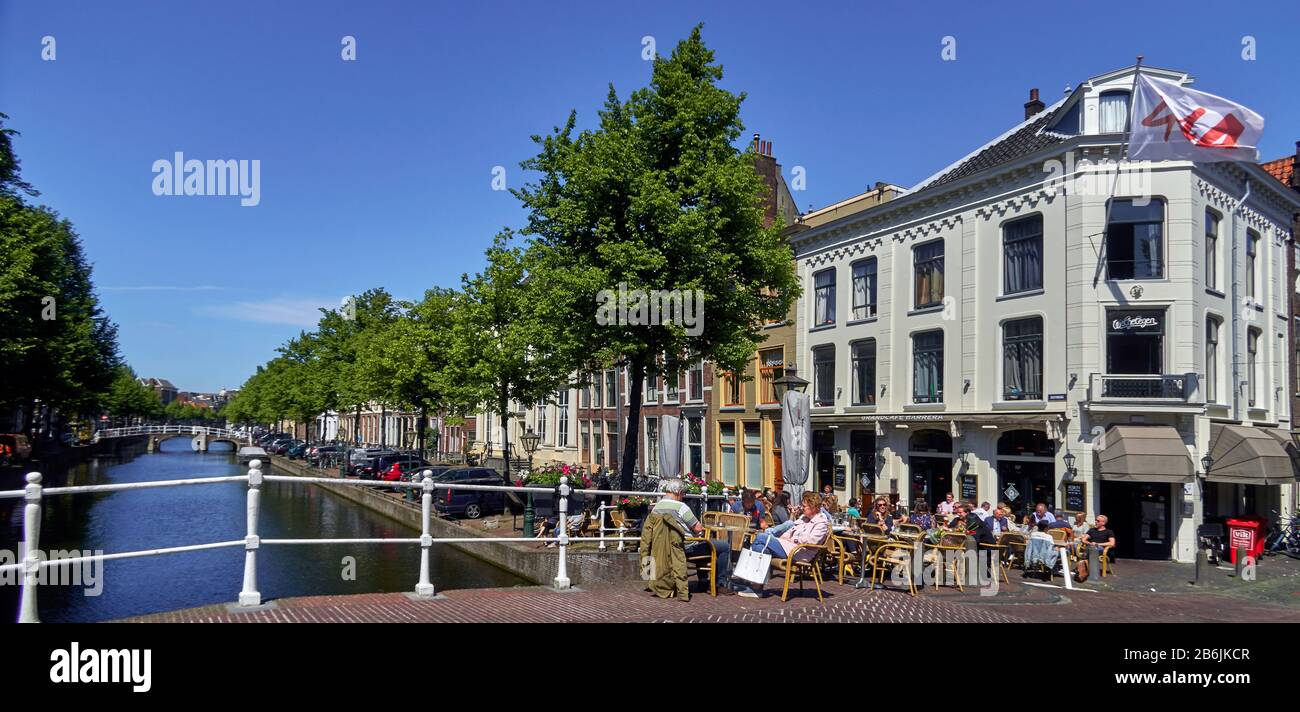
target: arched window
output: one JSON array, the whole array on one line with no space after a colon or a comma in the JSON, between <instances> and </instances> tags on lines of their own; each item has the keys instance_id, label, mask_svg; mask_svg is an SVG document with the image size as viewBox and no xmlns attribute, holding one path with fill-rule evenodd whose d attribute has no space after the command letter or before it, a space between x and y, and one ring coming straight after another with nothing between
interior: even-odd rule
<instances>
[{"instance_id":1,"label":"arched window","mask_svg":"<svg viewBox=\"0 0 1300 712\"><path fill-rule=\"evenodd\" d=\"M1108 91L1102 93L1099 101L1100 133L1125 133L1128 129L1129 105L1129 91Z\"/></svg>"},{"instance_id":2,"label":"arched window","mask_svg":"<svg viewBox=\"0 0 1300 712\"><path fill-rule=\"evenodd\" d=\"M926 429L914 433L909 440L909 449L914 452L929 452L952 453L952 438L946 431L931 429Z\"/></svg>"},{"instance_id":3,"label":"arched window","mask_svg":"<svg viewBox=\"0 0 1300 712\"><path fill-rule=\"evenodd\" d=\"M999 456L1055 457L1055 445L1044 432L1033 430L1013 430L1002 434L998 439L997 452Z\"/></svg>"}]
</instances>

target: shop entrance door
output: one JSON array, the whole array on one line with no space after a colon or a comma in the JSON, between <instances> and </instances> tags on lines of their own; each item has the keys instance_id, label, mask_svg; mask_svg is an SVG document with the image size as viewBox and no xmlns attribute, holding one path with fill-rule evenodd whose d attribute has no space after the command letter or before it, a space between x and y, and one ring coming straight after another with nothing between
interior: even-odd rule
<instances>
[{"instance_id":1,"label":"shop entrance door","mask_svg":"<svg viewBox=\"0 0 1300 712\"><path fill-rule=\"evenodd\" d=\"M1172 552L1172 530L1171 485L1162 483L1103 482L1101 489L1101 514L1108 515L1110 528L1114 530L1117 540L1116 549L1118 556L1144 559L1169 560Z\"/></svg>"},{"instance_id":2,"label":"shop entrance door","mask_svg":"<svg viewBox=\"0 0 1300 712\"><path fill-rule=\"evenodd\" d=\"M914 507L916 502L926 501L933 511L938 504L946 499L947 492L954 492L951 479L952 463L950 458L911 456L909 462L911 477L911 487L909 503Z\"/></svg>"},{"instance_id":3,"label":"shop entrance door","mask_svg":"<svg viewBox=\"0 0 1300 712\"><path fill-rule=\"evenodd\" d=\"M1055 498L1054 463L999 460L997 465L998 475L998 499L1010 504L1017 520L1041 502L1046 504L1049 511L1056 511Z\"/></svg>"}]
</instances>

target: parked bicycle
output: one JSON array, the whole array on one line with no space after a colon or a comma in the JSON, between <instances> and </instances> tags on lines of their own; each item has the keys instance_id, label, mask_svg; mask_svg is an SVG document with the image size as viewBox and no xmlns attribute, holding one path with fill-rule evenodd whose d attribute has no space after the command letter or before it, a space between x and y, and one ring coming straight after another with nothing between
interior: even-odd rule
<instances>
[{"instance_id":1,"label":"parked bicycle","mask_svg":"<svg viewBox=\"0 0 1300 712\"><path fill-rule=\"evenodd\" d=\"M1292 515L1289 520L1284 520L1282 516L1277 510L1273 510L1274 521L1265 539L1264 552L1269 553L1281 553L1294 558L1300 559L1300 510Z\"/></svg>"}]
</instances>

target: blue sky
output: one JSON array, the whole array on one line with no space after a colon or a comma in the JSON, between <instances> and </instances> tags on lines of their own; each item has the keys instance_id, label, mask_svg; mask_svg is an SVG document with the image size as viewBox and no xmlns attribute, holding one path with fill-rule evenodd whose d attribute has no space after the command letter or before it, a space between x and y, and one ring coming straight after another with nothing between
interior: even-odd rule
<instances>
[{"instance_id":1,"label":"blue sky","mask_svg":"<svg viewBox=\"0 0 1300 712\"><path fill-rule=\"evenodd\" d=\"M526 179L516 164L533 152L529 137L562 122L571 108L589 123L612 81L623 95L648 81L650 65L641 58L646 35L665 53L698 22L726 71L724 86L749 93L742 111L747 130L770 139L787 175L802 165L808 185L795 195L801 210L843 199L881 180L911 186L1019 121L1031 86L1049 103L1082 79L1130 64L1140 52L1148 65L1188 70L1199 88L1246 104L1266 117L1262 158L1289 155L1300 136L1300 93L1295 92L1300 6L1295 3L1099 2L953 3L581 2L552 3L222 2L0 2L0 111L9 114L25 178L43 192L40 199L74 222L85 243L104 304L119 326L123 354L141 375L168 378L186 391L236 387L285 340L314 320L314 309L376 285L410 298L432 285L452 286L482 264L482 251L502 226L521 226L524 217L512 195L491 189L493 166L504 166L511 187ZM178 151L188 158L260 160L260 205L243 208L238 197L154 196L152 164ZM341 60L343 36L356 37L357 61ZM956 38L957 61L941 60L943 37ZM55 38L56 60L42 61L42 37ZM1255 38L1257 60L1242 61L1244 36Z\"/></svg>"}]
</instances>

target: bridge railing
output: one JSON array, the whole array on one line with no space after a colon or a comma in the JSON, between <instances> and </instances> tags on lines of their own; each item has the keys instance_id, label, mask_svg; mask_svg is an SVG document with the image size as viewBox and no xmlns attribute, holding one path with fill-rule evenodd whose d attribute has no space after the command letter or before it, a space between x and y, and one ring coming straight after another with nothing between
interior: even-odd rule
<instances>
[{"instance_id":1,"label":"bridge railing","mask_svg":"<svg viewBox=\"0 0 1300 712\"><path fill-rule=\"evenodd\" d=\"M107 428L95 431L93 435L94 439L135 436L139 435L172 434L197 435L201 434L236 439L246 439L244 435L232 430L209 426L183 425L151 425L147 426L130 426L118 428Z\"/></svg>"},{"instance_id":2,"label":"bridge railing","mask_svg":"<svg viewBox=\"0 0 1300 712\"><path fill-rule=\"evenodd\" d=\"M0 565L0 575L21 570L22 578L18 623L39 623L37 596L42 570L112 560L174 554L213 549L243 547L245 552L242 586L237 598L238 607L251 608L261 605L262 599L257 582L257 554L261 546L329 544L404 544L420 546L421 551L415 596L432 599L436 591L430 579L430 549L435 544L477 544L503 542L554 543L558 545L557 567L553 585L560 590L572 586L567 572L568 547L576 542L598 542L601 550L610 542L640 541L637 537L606 537L602 511L599 537L569 536L569 499L575 492L587 495L619 495L659 498L666 494L659 492L589 489L574 489L565 475L558 486L467 485L433 481L431 470L424 470L420 481L357 480L331 477L305 477L262 474L260 459L251 461L247 475L81 486L43 487L40 472L29 472L25 489L0 491L0 499L25 499L21 563ZM207 485L233 482L246 482L246 536L241 539L162 548L54 559L46 558L39 548L44 497L174 487ZM264 482L344 485L381 488L421 490L421 533L420 537L264 539L259 536L260 490ZM434 490L494 491L533 494L558 494L556 537L434 537L430 535ZM725 499L728 495L688 494L684 497L707 501Z\"/></svg>"}]
</instances>

